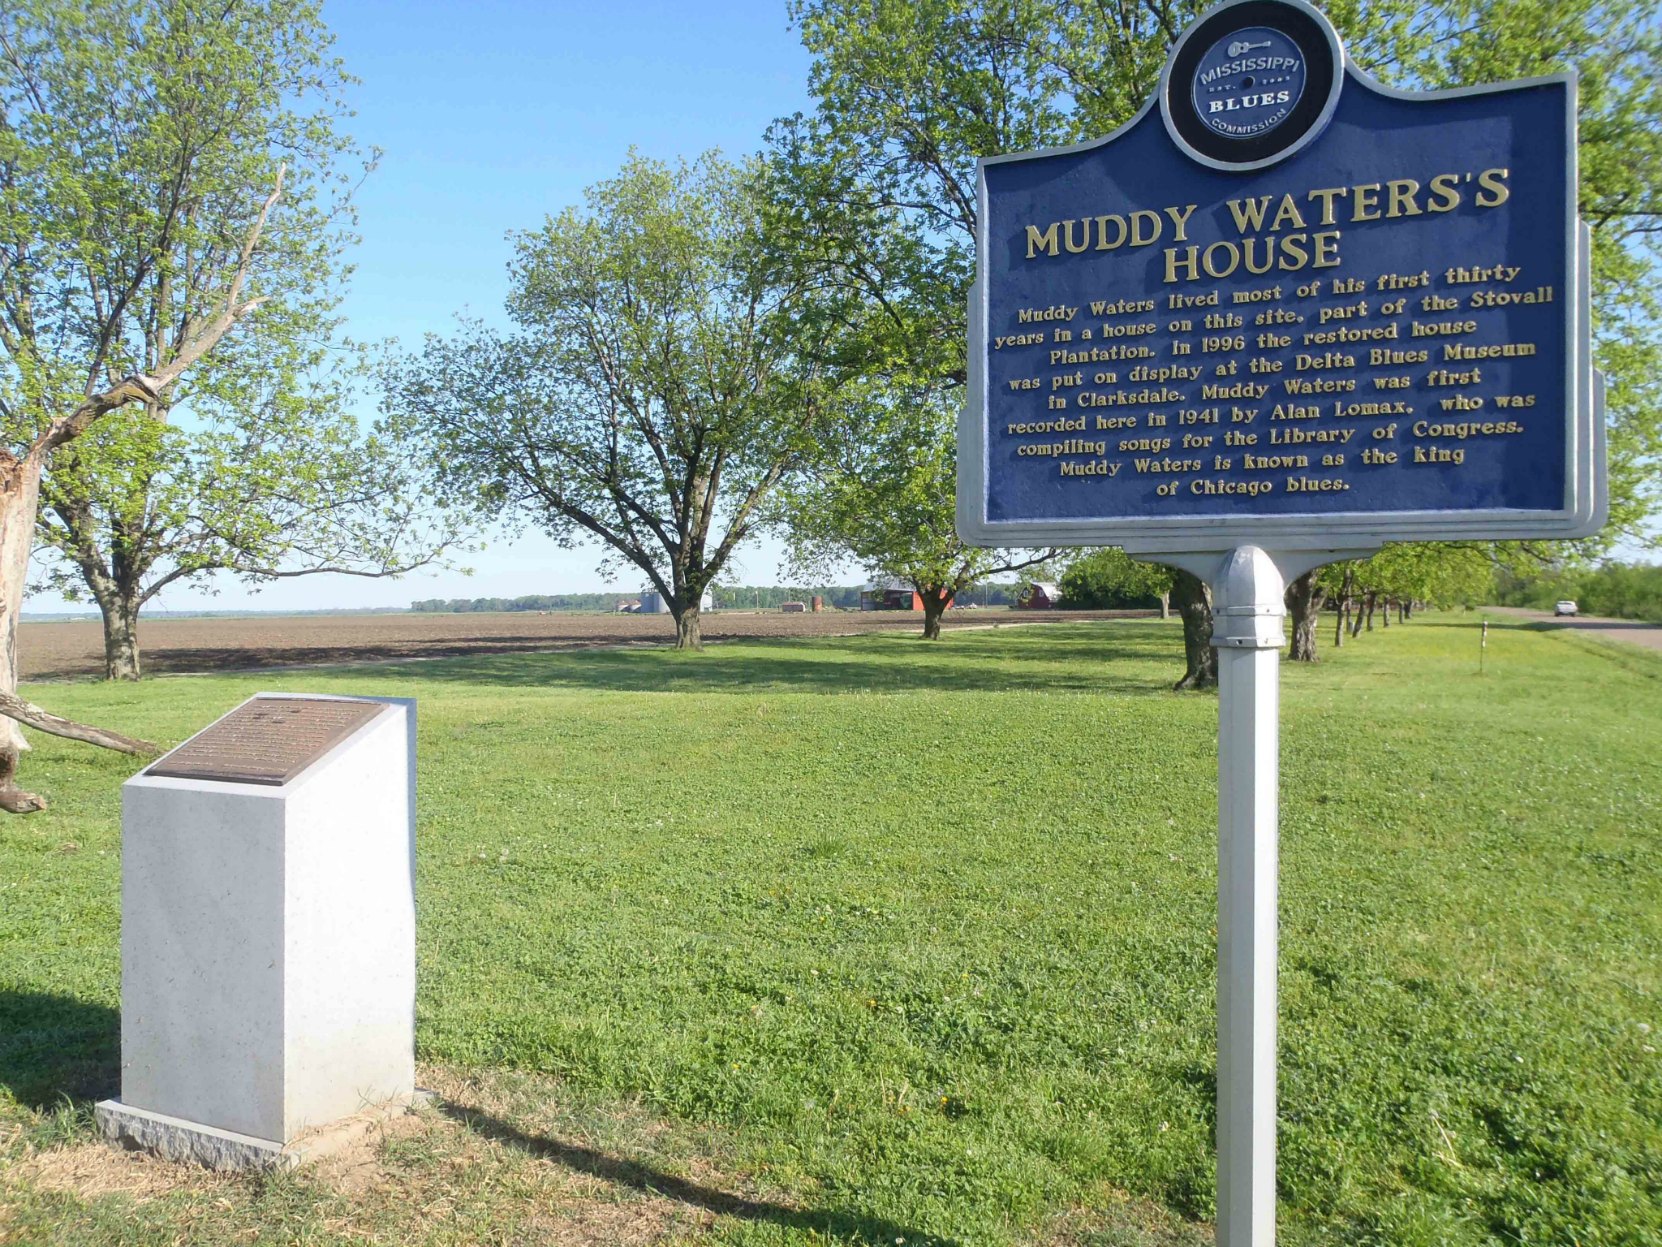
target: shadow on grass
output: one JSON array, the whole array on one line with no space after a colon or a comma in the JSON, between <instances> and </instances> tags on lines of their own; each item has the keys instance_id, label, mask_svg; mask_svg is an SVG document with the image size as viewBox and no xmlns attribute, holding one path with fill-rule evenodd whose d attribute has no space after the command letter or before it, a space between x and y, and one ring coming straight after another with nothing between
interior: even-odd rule
<instances>
[{"instance_id":1,"label":"shadow on grass","mask_svg":"<svg viewBox=\"0 0 1662 1247\"><path fill-rule=\"evenodd\" d=\"M636 692L753 693L759 691L841 694L857 692L958 691L1058 691L1131 694L1165 693L1182 673L1182 637L1176 629L1098 625L1017 637L977 634L930 642L910 638L872 637L744 642L742 652L723 644L693 655L663 650L484 656L447 660L408 670L418 680L494 686Z\"/></svg>"},{"instance_id":2,"label":"shadow on grass","mask_svg":"<svg viewBox=\"0 0 1662 1247\"><path fill-rule=\"evenodd\" d=\"M786 1205L753 1199L698 1184L637 1162L553 1138L527 1133L498 1118L462 1105L441 1101L439 1111L484 1138L612 1184L672 1199L694 1208L722 1216L793 1229L811 1230L850 1244L886 1245L901 1242L918 1247L956 1247L956 1241L857 1213L792 1208Z\"/></svg>"},{"instance_id":3,"label":"shadow on grass","mask_svg":"<svg viewBox=\"0 0 1662 1247\"><path fill-rule=\"evenodd\" d=\"M1655 622L1630 620L1595 620L1571 618L1556 618L1543 620L1528 621L1522 625L1526 630L1541 631L1567 630L1596 633L1628 631L1645 632L1658 630L1662 625Z\"/></svg>"},{"instance_id":4,"label":"shadow on grass","mask_svg":"<svg viewBox=\"0 0 1662 1247\"><path fill-rule=\"evenodd\" d=\"M0 988L0 1084L21 1103L40 1111L66 1101L80 1108L117 1093L119 1081L119 1013L115 1008L58 995Z\"/></svg>"},{"instance_id":5,"label":"shadow on grass","mask_svg":"<svg viewBox=\"0 0 1662 1247\"><path fill-rule=\"evenodd\" d=\"M1631 631L1644 632L1662 629L1662 623L1638 620L1615 620L1566 617L1531 618L1516 616L1479 616L1475 614L1459 621L1439 621L1426 625L1431 627L1474 628L1486 621L1491 631L1543 632L1566 631L1590 633ZM1417 619L1411 623L1416 625L1421 622Z\"/></svg>"}]
</instances>

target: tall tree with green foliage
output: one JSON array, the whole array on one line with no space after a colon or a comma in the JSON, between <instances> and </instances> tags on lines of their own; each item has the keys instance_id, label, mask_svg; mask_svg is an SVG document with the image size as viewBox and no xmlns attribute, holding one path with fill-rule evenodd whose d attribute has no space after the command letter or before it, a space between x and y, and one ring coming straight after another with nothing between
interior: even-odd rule
<instances>
[{"instance_id":1,"label":"tall tree with green foliage","mask_svg":"<svg viewBox=\"0 0 1662 1247\"><path fill-rule=\"evenodd\" d=\"M1574 69L1579 74L1579 213L1592 229L1593 356L1607 378L1611 520L1604 534L1579 545L1581 554L1597 554L1619 538L1646 544L1655 540L1648 527L1662 505L1662 336L1657 333L1662 281L1662 32L1653 5L1636 0L1595 0L1567 5L1535 0L1454 0L1423 8L1395 0L1387 6L1368 5L1365 11L1381 34L1356 57L1361 65L1394 86L1432 89L1531 77Z\"/></svg>"},{"instance_id":2,"label":"tall tree with green foliage","mask_svg":"<svg viewBox=\"0 0 1662 1247\"><path fill-rule=\"evenodd\" d=\"M157 421L231 353L260 354L267 326L275 336L318 321L318 277L333 274L340 204L351 183L349 142L336 134L343 71L327 54L329 37L311 0L93 0L80 4L18 0L0 11L0 418L7 444L0 457L0 710L9 718L0 749L0 807L22 812L45 804L14 782L23 740L16 721L99 743L135 749L135 742L62 722L16 697L16 627L36 527L43 472L61 461L69 477L68 448L114 412Z\"/></svg>"},{"instance_id":3,"label":"tall tree with green foliage","mask_svg":"<svg viewBox=\"0 0 1662 1247\"><path fill-rule=\"evenodd\" d=\"M884 349L903 352L921 374L948 385L963 386L967 296L973 273L976 158L1102 136L1131 119L1153 93L1170 44L1203 5L1065 0L797 0L790 10L814 59L809 78L815 109L777 123L771 134L774 156L791 174L827 280L870 292L895 327ZM1395 86L1424 89L1578 69L1581 75L1581 210L1594 229L1597 354L1610 379L1612 531L1634 535L1659 504L1656 464L1662 449L1662 344L1654 339L1658 214L1662 206L1662 37L1648 6L1634 0L1561 6L1541 0L1343 1L1327 6L1356 64ZM1200 638L1209 625L1204 594L1178 574L1190 666L1185 683L1208 684ZM897 231L910 239L910 247L875 245Z\"/></svg>"},{"instance_id":4,"label":"tall tree with green foliage","mask_svg":"<svg viewBox=\"0 0 1662 1247\"><path fill-rule=\"evenodd\" d=\"M799 0L790 11L814 60L809 83L817 104L812 114L779 120L770 133L770 150L797 205L795 220L781 212L782 227L821 280L864 294L882 309L872 346L875 367L886 374L906 373L911 388L940 394L946 408L962 406L966 376L967 300L974 267L975 163L980 156L1063 143L1108 130L1133 115L1156 80L1168 41L1175 37L1191 8L1102 7L1027 0L972 5L935 0ZM943 420L926 431L940 443L918 454L945 463L952 453L953 422ZM937 482L943 512L950 510L955 481L944 473ZM1200 613L1184 611L1187 629L1202 626Z\"/></svg>"},{"instance_id":5,"label":"tall tree with green foliage","mask_svg":"<svg viewBox=\"0 0 1662 1247\"><path fill-rule=\"evenodd\" d=\"M568 209L517 239L509 311L518 329L506 336L473 322L449 340L430 335L424 350L387 370L386 406L395 427L422 441L457 493L505 520L535 523L563 546L599 539L609 568L632 564L662 593L677 622L678 648L700 647L700 598L762 520L762 506L783 477L834 443L841 390L852 370L838 353L864 307L842 295L809 290L773 247L763 227L772 193L767 169L755 162L734 166L711 153L690 164L667 165L632 155L618 175L589 189L584 207Z\"/></svg>"},{"instance_id":6,"label":"tall tree with green foliage","mask_svg":"<svg viewBox=\"0 0 1662 1247\"><path fill-rule=\"evenodd\" d=\"M923 639L940 639L942 614L966 588L989 577L1034 567L1054 556L1055 550L982 549L961 541L955 525L955 412L945 403L941 389L898 394L874 393L882 387L866 385L864 402L848 401L850 417L845 433L783 491L771 515L785 536L795 566L809 576L822 576L850 557L876 580L899 579L912 585L923 604Z\"/></svg>"},{"instance_id":7,"label":"tall tree with green foliage","mask_svg":"<svg viewBox=\"0 0 1662 1247\"><path fill-rule=\"evenodd\" d=\"M44 476L36 542L50 553L36 587L98 605L103 621L106 679L138 679L140 674L139 611L170 585L204 582L213 572L228 572L252 588L280 579L328 573L365 577L392 577L441 560L462 541L461 527L427 473L416 471L405 448L379 431L364 438L345 406L340 369L319 358L310 377L285 361L265 375L229 364L207 380L225 396L211 402L203 386L191 386L185 399L187 428L163 400L146 420L105 421L59 453ZM293 354L325 356L329 346L294 342Z\"/></svg>"},{"instance_id":8,"label":"tall tree with green foliage","mask_svg":"<svg viewBox=\"0 0 1662 1247\"><path fill-rule=\"evenodd\" d=\"M123 177L165 189L166 200L147 223L154 249L125 268L84 255L91 340L74 348L107 356L102 366L153 373L179 354L220 294L247 205L285 169L285 193L260 237L257 259L260 288L283 293L258 310L258 331L229 336L164 391L139 403L144 419L104 422L58 452L44 472L37 541L52 554L41 585L100 607L109 679L139 676L139 609L167 586L224 569L255 585L279 577L334 571L358 575L395 575L435 560L457 535L441 509L431 506L385 436L362 438L345 408L358 352L334 332L352 226L351 191L367 160L334 124L346 111L340 93L350 81L328 55L329 37L313 5L265 2L101 4L81 23L52 9L54 43L28 42L44 31L20 31L11 68L25 99L53 100L59 139L99 121L81 116L57 70L115 74L138 65L155 105L81 144L108 142L111 165L85 192L116 196ZM77 246L134 248L133 240L98 235ZM145 44L127 59L123 40Z\"/></svg>"},{"instance_id":9,"label":"tall tree with green foliage","mask_svg":"<svg viewBox=\"0 0 1662 1247\"><path fill-rule=\"evenodd\" d=\"M1150 598L1158 604L1163 618L1169 616L1174 571L1167 567L1133 559L1118 547L1105 547L1082 553L1068 565L1060 580L1064 604L1071 609L1100 609L1144 605Z\"/></svg>"}]
</instances>

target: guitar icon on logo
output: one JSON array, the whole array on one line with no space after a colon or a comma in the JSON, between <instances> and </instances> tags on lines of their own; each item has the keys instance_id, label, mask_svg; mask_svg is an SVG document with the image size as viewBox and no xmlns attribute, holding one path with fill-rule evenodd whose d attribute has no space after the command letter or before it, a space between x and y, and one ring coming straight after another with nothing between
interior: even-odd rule
<instances>
[{"instance_id":1,"label":"guitar icon on logo","mask_svg":"<svg viewBox=\"0 0 1662 1247\"><path fill-rule=\"evenodd\" d=\"M1230 43L1227 50L1227 54L1232 57L1241 55L1249 51L1259 48L1267 48L1272 46L1271 42L1267 40L1257 43L1242 41L1238 41Z\"/></svg>"}]
</instances>

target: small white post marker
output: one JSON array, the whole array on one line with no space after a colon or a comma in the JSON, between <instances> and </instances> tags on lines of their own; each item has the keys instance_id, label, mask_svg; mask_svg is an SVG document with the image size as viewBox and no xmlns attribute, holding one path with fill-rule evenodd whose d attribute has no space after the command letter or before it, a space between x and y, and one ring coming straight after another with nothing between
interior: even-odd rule
<instances>
[{"instance_id":1,"label":"small white post marker","mask_svg":"<svg viewBox=\"0 0 1662 1247\"><path fill-rule=\"evenodd\" d=\"M414 1096L414 703L402 700L263 694L246 702L127 782L123 791L121 1097L96 1106L100 1129L111 1142L221 1169L284 1166L335 1141L314 1133L377 1105L407 1105Z\"/></svg>"}]
</instances>

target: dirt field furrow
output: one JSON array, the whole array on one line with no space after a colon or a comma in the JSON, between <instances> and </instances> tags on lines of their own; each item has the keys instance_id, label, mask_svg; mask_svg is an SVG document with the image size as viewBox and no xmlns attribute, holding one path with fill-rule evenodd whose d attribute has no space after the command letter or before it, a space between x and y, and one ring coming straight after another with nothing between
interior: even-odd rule
<instances>
[{"instance_id":1,"label":"dirt field furrow","mask_svg":"<svg viewBox=\"0 0 1662 1247\"><path fill-rule=\"evenodd\" d=\"M151 619L140 624L142 659L146 674L221 672L229 670L496 654L673 642L674 628L671 616L520 612L495 614L388 614ZM721 612L704 616L704 635L707 641L921 630L921 614L904 612L833 612L815 613ZM97 621L25 622L20 626L20 674L25 681L97 678L103 673L103 634ZM996 609L950 612L943 623L952 628L1152 616L1152 612L1018 612Z\"/></svg>"}]
</instances>

